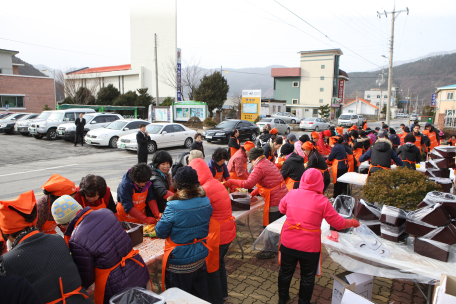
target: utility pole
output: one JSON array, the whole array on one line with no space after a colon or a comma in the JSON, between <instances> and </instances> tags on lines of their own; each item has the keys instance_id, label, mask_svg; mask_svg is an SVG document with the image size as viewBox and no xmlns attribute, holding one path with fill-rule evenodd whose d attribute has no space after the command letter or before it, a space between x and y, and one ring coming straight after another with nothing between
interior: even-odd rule
<instances>
[{"instance_id":1,"label":"utility pole","mask_svg":"<svg viewBox=\"0 0 456 304\"><path fill-rule=\"evenodd\" d=\"M388 84L388 95L386 117L386 124L389 125L390 123L390 112L391 94L392 78L393 58L394 36L394 26L395 18L402 12L407 12L407 16L409 14L409 10L407 6L406 10L404 10L396 11L394 7L392 12L388 12L384 11L384 13L380 13L377 11L378 16L380 19L381 15L385 15L386 18L388 13L392 14L391 36L390 45L389 67Z\"/></svg>"},{"instance_id":2,"label":"utility pole","mask_svg":"<svg viewBox=\"0 0 456 304\"><path fill-rule=\"evenodd\" d=\"M416 104L415 110L415 114L419 115L418 114L418 99L419 95L417 95Z\"/></svg>"},{"instance_id":3,"label":"utility pole","mask_svg":"<svg viewBox=\"0 0 456 304\"><path fill-rule=\"evenodd\" d=\"M158 68L157 51L157 35L155 32L155 65L156 83L156 106L159 106L159 96L158 79Z\"/></svg>"}]
</instances>

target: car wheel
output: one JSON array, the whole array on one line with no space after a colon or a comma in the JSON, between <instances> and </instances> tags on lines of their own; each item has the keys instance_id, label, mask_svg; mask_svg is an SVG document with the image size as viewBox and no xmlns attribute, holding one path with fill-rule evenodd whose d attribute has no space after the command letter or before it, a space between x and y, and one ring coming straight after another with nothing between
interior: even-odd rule
<instances>
[{"instance_id":1,"label":"car wheel","mask_svg":"<svg viewBox=\"0 0 456 304\"><path fill-rule=\"evenodd\" d=\"M47 131L46 136L48 140L54 140L58 138L57 133L55 128L52 128Z\"/></svg>"},{"instance_id":2,"label":"car wheel","mask_svg":"<svg viewBox=\"0 0 456 304\"><path fill-rule=\"evenodd\" d=\"M36 134L32 136L36 139L42 139L43 136L39 134Z\"/></svg>"},{"instance_id":3,"label":"car wheel","mask_svg":"<svg viewBox=\"0 0 456 304\"><path fill-rule=\"evenodd\" d=\"M13 133L12 129L11 131L5 131L7 130L3 131L6 133L4 134L12 134Z\"/></svg>"},{"instance_id":4,"label":"car wheel","mask_svg":"<svg viewBox=\"0 0 456 304\"><path fill-rule=\"evenodd\" d=\"M117 144L118 138L119 137L115 136L111 138L109 142L109 146L112 148L117 148Z\"/></svg>"},{"instance_id":5,"label":"car wheel","mask_svg":"<svg viewBox=\"0 0 456 304\"><path fill-rule=\"evenodd\" d=\"M27 136L30 134L22 132L20 134L23 136Z\"/></svg>"},{"instance_id":6,"label":"car wheel","mask_svg":"<svg viewBox=\"0 0 456 304\"><path fill-rule=\"evenodd\" d=\"M296 124L296 120L292 119L294 120L291 120L291 124Z\"/></svg>"},{"instance_id":7,"label":"car wheel","mask_svg":"<svg viewBox=\"0 0 456 304\"><path fill-rule=\"evenodd\" d=\"M190 148L193 142L193 139L189 137L185 140L184 145L185 148Z\"/></svg>"},{"instance_id":8,"label":"car wheel","mask_svg":"<svg viewBox=\"0 0 456 304\"><path fill-rule=\"evenodd\" d=\"M257 138L257 135L254 131L251 135L251 141L254 142L255 142Z\"/></svg>"},{"instance_id":9,"label":"car wheel","mask_svg":"<svg viewBox=\"0 0 456 304\"><path fill-rule=\"evenodd\" d=\"M287 128L286 132L285 130L285 135L288 135L290 132L290 128Z\"/></svg>"},{"instance_id":10,"label":"car wheel","mask_svg":"<svg viewBox=\"0 0 456 304\"><path fill-rule=\"evenodd\" d=\"M212 141L210 140L205 140L209 143Z\"/></svg>"},{"instance_id":11,"label":"car wheel","mask_svg":"<svg viewBox=\"0 0 456 304\"><path fill-rule=\"evenodd\" d=\"M314 130L316 132L320 131L319 130L319 127L317 125Z\"/></svg>"},{"instance_id":12,"label":"car wheel","mask_svg":"<svg viewBox=\"0 0 456 304\"><path fill-rule=\"evenodd\" d=\"M149 154L150 154L154 153L157 149L157 146L155 142L152 141L148 143L147 148Z\"/></svg>"}]
</instances>

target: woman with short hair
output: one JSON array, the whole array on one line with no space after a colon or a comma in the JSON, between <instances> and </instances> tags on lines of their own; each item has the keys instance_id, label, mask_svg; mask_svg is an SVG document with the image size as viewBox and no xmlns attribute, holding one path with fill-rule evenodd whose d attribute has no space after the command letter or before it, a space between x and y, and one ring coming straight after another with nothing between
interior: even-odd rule
<instances>
[{"instance_id":1,"label":"woman with short hair","mask_svg":"<svg viewBox=\"0 0 456 304\"><path fill-rule=\"evenodd\" d=\"M173 161L171 156L168 152L164 151L158 151L154 156L151 163L149 165L152 169L152 175L151 179L152 185L152 190L156 199L158 207L160 213L163 213L167 202L167 198L173 195L174 190L172 187L172 177L170 173L170 169L173 165Z\"/></svg>"},{"instance_id":2,"label":"woman with short hair","mask_svg":"<svg viewBox=\"0 0 456 304\"><path fill-rule=\"evenodd\" d=\"M230 157L232 157L240 148L240 143L238 138L239 136L239 130L235 129L233 129L231 133L231 138L229 139L228 146L230 149L231 154Z\"/></svg>"},{"instance_id":3,"label":"woman with short hair","mask_svg":"<svg viewBox=\"0 0 456 304\"><path fill-rule=\"evenodd\" d=\"M230 179L230 176L226 163L225 163L228 158L228 152L226 149L222 148L217 148L212 155L212 157L208 162L207 164L211 172L213 177L217 180L221 182L226 181Z\"/></svg>"},{"instance_id":4,"label":"woman with short hair","mask_svg":"<svg viewBox=\"0 0 456 304\"><path fill-rule=\"evenodd\" d=\"M114 213L117 213L116 205L114 201L109 187L108 187L104 178L100 176L89 174L81 179L80 185L76 188L76 195L75 200L84 208L89 207L93 210L97 210L102 208L106 208L110 210Z\"/></svg>"},{"instance_id":5,"label":"woman with short hair","mask_svg":"<svg viewBox=\"0 0 456 304\"><path fill-rule=\"evenodd\" d=\"M202 141L202 135L201 133L197 133L194 135L194 139L195 139L190 148L190 151L195 150L201 151L203 154L203 156L205 156L204 151L204 149Z\"/></svg>"}]
</instances>

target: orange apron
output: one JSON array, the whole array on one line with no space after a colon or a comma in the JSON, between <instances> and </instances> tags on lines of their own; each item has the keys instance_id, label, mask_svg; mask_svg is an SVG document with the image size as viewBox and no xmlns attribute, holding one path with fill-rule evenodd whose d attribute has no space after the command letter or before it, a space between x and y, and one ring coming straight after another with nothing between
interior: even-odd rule
<instances>
[{"instance_id":1,"label":"orange apron","mask_svg":"<svg viewBox=\"0 0 456 304\"><path fill-rule=\"evenodd\" d=\"M233 148L235 147L230 147L231 155L232 158L233 156L239 149ZM239 145L239 139L235 139L237 140L237 144ZM233 138L235 137L230 137Z\"/></svg>"},{"instance_id":2,"label":"orange apron","mask_svg":"<svg viewBox=\"0 0 456 304\"><path fill-rule=\"evenodd\" d=\"M64 295L63 290L62 279L60 278L59 277L60 289L62 297L53 301L45 303L48 304L55 304L61 301L64 302L61 304L65 304L66 302L66 300L65 299L73 295L79 294L83 296L84 296L87 300L88 296L84 294L79 292L82 288L81 286L73 291L65 294ZM32 236L39 233L40 232L36 230L32 232L23 237L18 243L19 244L23 241Z\"/></svg>"},{"instance_id":3,"label":"orange apron","mask_svg":"<svg viewBox=\"0 0 456 304\"><path fill-rule=\"evenodd\" d=\"M438 142L437 141L435 132L429 132L428 138L429 137L431 143L430 146L430 150L428 151L432 151L434 148L434 147L438 146Z\"/></svg>"},{"instance_id":4,"label":"orange apron","mask_svg":"<svg viewBox=\"0 0 456 304\"><path fill-rule=\"evenodd\" d=\"M359 158L363 155L364 149L358 148L354 150L353 153L354 156L357 161L359 162Z\"/></svg>"},{"instance_id":5,"label":"orange apron","mask_svg":"<svg viewBox=\"0 0 456 304\"><path fill-rule=\"evenodd\" d=\"M146 207L146 202L147 196L149 189L145 192L141 193L134 193L132 197L134 206L136 208L142 213L146 215L145 209ZM121 203L119 201L116 206L117 212L118 217L119 221L123 221L135 223L141 223L140 221L126 213Z\"/></svg>"},{"instance_id":6,"label":"orange apron","mask_svg":"<svg viewBox=\"0 0 456 304\"><path fill-rule=\"evenodd\" d=\"M421 153L421 136L415 136L416 141L415 142L415 146L419 148Z\"/></svg>"},{"instance_id":7,"label":"orange apron","mask_svg":"<svg viewBox=\"0 0 456 304\"><path fill-rule=\"evenodd\" d=\"M348 165L349 167L348 172L354 172L354 158L353 154L347 154Z\"/></svg>"},{"instance_id":8,"label":"orange apron","mask_svg":"<svg viewBox=\"0 0 456 304\"><path fill-rule=\"evenodd\" d=\"M81 197L82 201L84 205L83 209L85 207L89 207L93 210L98 210L103 208L107 208L107 207L104 201L104 198L102 198L102 204L101 204L98 206L92 206L85 200L84 196L81 195Z\"/></svg>"},{"instance_id":9,"label":"orange apron","mask_svg":"<svg viewBox=\"0 0 456 304\"><path fill-rule=\"evenodd\" d=\"M292 179L289 177L288 176L285 180L285 182L286 186L289 191L293 189L294 187L295 182L299 182Z\"/></svg>"},{"instance_id":10,"label":"orange apron","mask_svg":"<svg viewBox=\"0 0 456 304\"><path fill-rule=\"evenodd\" d=\"M364 132L367 128L367 123L364 123L363 126L363 127Z\"/></svg>"},{"instance_id":11,"label":"orange apron","mask_svg":"<svg viewBox=\"0 0 456 304\"><path fill-rule=\"evenodd\" d=\"M332 163L332 167L333 183L334 185L337 181L338 163L340 161L345 161L345 162L348 168L349 166L347 159L342 159L340 160L334 159Z\"/></svg>"},{"instance_id":12,"label":"orange apron","mask_svg":"<svg viewBox=\"0 0 456 304\"><path fill-rule=\"evenodd\" d=\"M294 229L306 231L311 232L320 233L321 236L321 233L321 229L310 230L299 227L300 225L300 223L296 224L297 225L292 225L285 221L284 226L283 224L279 240L278 257L278 263L280 267L281 265L281 254L280 250L281 238L282 234L285 224L287 224L289 225L288 229ZM320 254L319 262L316 274L316 276L321 276L321 272L322 254L321 255L322 250L321 249ZM297 268L300 268L299 262L298 261ZM320 246L322 249L321 242L321 237L320 238Z\"/></svg>"},{"instance_id":13,"label":"orange apron","mask_svg":"<svg viewBox=\"0 0 456 304\"><path fill-rule=\"evenodd\" d=\"M220 172L218 172L216 167L214 167L216 171L216 175L213 177L217 180L221 182L223 182L224 177L223 176L224 170L222 166L222 171Z\"/></svg>"},{"instance_id":14,"label":"orange apron","mask_svg":"<svg viewBox=\"0 0 456 304\"><path fill-rule=\"evenodd\" d=\"M371 168L375 167L384 169L385 170L389 170L392 168L384 167L383 167L379 165L375 165L375 166L371 164L370 164L368 172L368 176L370 176L370 172Z\"/></svg>"},{"instance_id":15,"label":"orange apron","mask_svg":"<svg viewBox=\"0 0 456 304\"><path fill-rule=\"evenodd\" d=\"M276 164L277 167L280 171L282 167L284 162L286 159L282 157L280 157L279 159L278 157L278 162Z\"/></svg>"},{"instance_id":16,"label":"orange apron","mask_svg":"<svg viewBox=\"0 0 456 304\"><path fill-rule=\"evenodd\" d=\"M403 132L402 134L398 135L400 139L400 144L402 145L404 144L404 140L405 136L409 133Z\"/></svg>"},{"instance_id":17,"label":"orange apron","mask_svg":"<svg viewBox=\"0 0 456 304\"><path fill-rule=\"evenodd\" d=\"M263 226L265 226L269 225L269 219L270 199L271 191L280 186L281 187L285 184L284 180L282 183L278 185L271 189L266 188L262 186L259 184L255 185L258 187L259 191L265 202L264 208L263 211Z\"/></svg>"}]
</instances>

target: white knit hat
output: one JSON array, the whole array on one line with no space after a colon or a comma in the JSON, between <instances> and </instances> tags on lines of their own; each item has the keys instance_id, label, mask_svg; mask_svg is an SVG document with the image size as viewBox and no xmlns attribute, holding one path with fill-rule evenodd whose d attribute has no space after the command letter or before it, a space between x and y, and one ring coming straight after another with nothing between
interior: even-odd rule
<instances>
[{"instance_id":1,"label":"white knit hat","mask_svg":"<svg viewBox=\"0 0 456 304\"><path fill-rule=\"evenodd\" d=\"M69 195L64 195L54 201L51 209L52 215L54 219L57 224L67 224L75 217L79 210L83 209L81 205Z\"/></svg>"}]
</instances>

